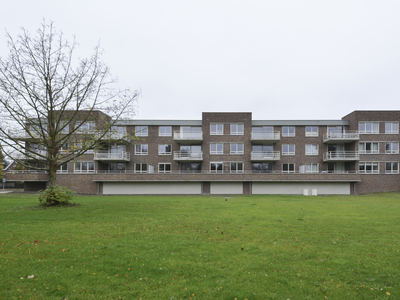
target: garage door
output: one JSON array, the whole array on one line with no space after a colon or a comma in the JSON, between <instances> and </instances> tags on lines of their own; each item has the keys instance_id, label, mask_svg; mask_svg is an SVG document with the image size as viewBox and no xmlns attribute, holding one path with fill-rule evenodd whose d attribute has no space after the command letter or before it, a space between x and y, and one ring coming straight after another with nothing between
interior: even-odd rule
<instances>
[{"instance_id":1,"label":"garage door","mask_svg":"<svg viewBox=\"0 0 400 300\"><path fill-rule=\"evenodd\" d=\"M210 190L210 194L243 194L243 183L241 182L232 182L234 183L228 182L229 183L221 182L211 182Z\"/></svg>"},{"instance_id":2,"label":"garage door","mask_svg":"<svg viewBox=\"0 0 400 300\"><path fill-rule=\"evenodd\" d=\"M103 182L103 195L120 194L201 194L201 182L184 182L180 183L176 182L164 182L160 183L150 182Z\"/></svg>"},{"instance_id":3,"label":"garage door","mask_svg":"<svg viewBox=\"0 0 400 300\"><path fill-rule=\"evenodd\" d=\"M252 182L252 194L303 194L303 190L307 188L310 192L312 189L316 189L318 194L326 195L333 194L343 194L347 195L350 194L350 183L304 183L300 182L294 183L270 183Z\"/></svg>"}]
</instances>

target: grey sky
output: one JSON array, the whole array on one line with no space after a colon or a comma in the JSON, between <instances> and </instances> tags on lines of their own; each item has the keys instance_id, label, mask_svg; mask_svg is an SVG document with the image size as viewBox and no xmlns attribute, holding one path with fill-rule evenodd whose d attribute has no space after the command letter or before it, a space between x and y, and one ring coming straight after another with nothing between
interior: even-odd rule
<instances>
[{"instance_id":1,"label":"grey sky","mask_svg":"<svg viewBox=\"0 0 400 300\"><path fill-rule=\"evenodd\" d=\"M111 68L112 74L119 78L121 87L142 88L142 95L139 99L137 119L200 119L202 111L253 111L253 119L338 119L354 110L367 109L400 109L400 0L376 1L297 1L217 1L164 0L128 1L89 1L13 0L2 5L2 15L0 19L0 30L7 29L14 37L22 26L34 33L44 18L55 22L56 27L69 39L75 34L80 47L78 53L82 56L89 56L98 40L105 51L104 60ZM6 56L5 35L0 34L0 56Z\"/></svg>"}]
</instances>

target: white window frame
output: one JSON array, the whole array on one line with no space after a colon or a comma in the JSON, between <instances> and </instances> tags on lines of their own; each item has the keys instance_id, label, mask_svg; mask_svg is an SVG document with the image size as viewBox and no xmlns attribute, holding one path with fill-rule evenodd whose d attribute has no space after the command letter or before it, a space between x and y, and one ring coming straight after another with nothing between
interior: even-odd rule
<instances>
[{"instance_id":1,"label":"white window frame","mask_svg":"<svg viewBox=\"0 0 400 300\"><path fill-rule=\"evenodd\" d=\"M140 174L148 173L149 167L147 163L135 163L134 166L134 173L142 173ZM146 170L143 170L143 166L145 165L146 166ZM137 170L137 166L139 166L139 170Z\"/></svg>"},{"instance_id":2,"label":"white window frame","mask_svg":"<svg viewBox=\"0 0 400 300\"><path fill-rule=\"evenodd\" d=\"M135 155L148 155L148 144L136 144L135 147ZM147 150L145 153L143 150L143 146L147 146ZM138 147L140 147L140 151L138 151Z\"/></svg>"},{"instance_id":3,"label":"white window frame","mask_svg":"<svg viewBox=\"0 0 400 300\"><path fill-rule=\"evenodd\" d=\"M362 154L379 154L379 143L377 142L359 142L359 153ZM371 144L371 150L367 151L366 149L367 144ZM373 145L377 145L377 150L372 149L374 148ZM361 149L362 147L363 144L364 149Z\"/></svg>"},{"instance_id":4,"label":"white window frame","mask_svg":"<svg viewBox=\"0 0 400 300\"><path fill-rule=\"evenodd\" d=\"M372 122L366 121L364 122L359 122L359 133L362 134L379 134L379 122ZM370 130L367 130L367 124L370 124L371 128ZM363 125L363 129L361 129L360 125ZM376 124L376 129L374 129L374 128Z\"/></svg>"},{"instance_id":5,"label":"white window frame","mask_svg":"<svg viewBox=\"0 0 400 300\"><path fill-rule=\"evenodd\" d=\"M385 122L385 134L398 134L399 132L399 122ZM390 125L389 131L388 129L388 125Z\"/></svg>"},{"instance_id":6,"label":"white window frame","mask_svg":"<svg viewBox=\"0 0 400 300\"><path fill-rule=\"evenodd\" d=\"M210 173L216 173L220 174L223 173L223 162L210 162ZM221 167L221 170L218 170L218 165L222 166ZM213 171L213 165L215 165L215 169Z\"/></svg>"},{"instance_id":7,"label":"white window frame","mask_svg":"<svg viewBox=\"0 0 400 300\"><path fill-rule=\"evenodd\" d=\"M306 144L305 147L306 155L318 155L319 153L319 145L317 144ZM316 151L315 149L316 146Z\"/></svg>"},{"instance_id":8,"label":"white window frame","mask_svg":"<svg viewBox=\"0 0 400 300\"><path fill-rule=\"evenodd\" d=\"M62 173L68 173L68 163L61 165L60 168L55 172L59 174Z\"/></svg>"},{"instance_id":9,"label":"white window frame","mask_svg":"<svg viewBox=\"0 0 400 300\"><path fill-rule=\"evenodd\" d=\"M234 161L236 162L230 162L230 173L244 173L244 166L243 162L238 162ZM232 164L236 164L236 169L232 169ZM238 165L241 164L241 170L238 169Z\"/></svg>"},{"instance_id":10,"label":"white window frame","mask_svg":"<svg viewBox=\"0 0 400 300\"><path fill-rule=\"evenodd\" d=\"M158 163L158 173L171 173L171 163ZM165 170L167 169L165 168L168 164L169 166L169 170ZM164 166L164 170L161 170L160 166Z\"/></svg>"},{"instance_id":11,"label":"white window frame","mask_svg":"<svg viewBox=\"0 0 400 300\"><path fill-rule=\"evenodd\" d=\"M172 153L172 145L170 144L159 144L158 150L158 154L161 155L171 155ZM165 150L166 146L170 146L171 151L170 152L166 151ZM162 149L160 148L164 147L164 151L162 151Z\"/></svg>"},{"instance_id":12,"label":"white window frame","mask_svg":"<svg viewBox=\"0 0 400 300\"><path fill-rule=\"evenodd\" d=\"M295 155L295 144L282 144L282 155ZM284 150L284 146L288 146L288 150L286 153ZM293 146L293 151L290 151L290 146Z\"/></svg>"},{"instance_id":13,"label":"white window frame","mask_svg":"<svg viewBox=\"0 0 400 300\"><path fill-rule=\"evenodd\" d=\"M385 165L385 173L388 174L399 174L399 162L397 161L393 162L386 162ZM397 169L396 171L393 167L395 163L397 167ZM390 169L389 171L387 167L389 163L390 165Z\"/></svg>"},{"instance_id":14,"label":"white window frame","mask_svg":"<svg viewBox=\"0 0 400 300\"><path fill-rule=\"evenodd\" d=\"M230 126L230 135L243 135L244 133L244 124L242 123L231 123Z\"/></svg>"},{"instance_id":15,"label":"white window frame","mask_svg":"<svg viewBox=\"0 0 400 300\"><path fill-rule=\"evenodd\" d=\"M306 163L305 165L301 165L299 171L300 173L315 174L319 173L319 164L317 163ZM314 168L315 167L317 168Z\"/></svg>"},{"instance_id":16,"label":"white window frame","mask_svg":"<svg viewBox=\"0 0 400 300\"><path fill-rule=\"evenodd\" d=\"M210 126L210 135L223 135L224 133L224 124L222 123L211 123Z\"/></svg>"},{"instance_id":17,"label":"white window frame","mask_svg":"<svg viewBox=\"0 0 400 300\"><path fill-rule=\"evenodd\" d=\"M379 174L379 162L359 162L359 173L362 174ZM369 171L367 171L367 166L369 165L371 166L371 170ZM363 164L364 168L364 170L360 170L360 168ZM374 166L378 167L374 170Z\"/></svg>"},{"instance_id":18,"label":"white window frame","mask_svg":"<svg viewBox=\"0 0 400 300\"><path fill-rule=\"evenodd\" d=\"M95 173L95 165L94 161L79 161L74 163L74 173ZM87 165L87 169L85 170L82 169L82 164L83 164L86 163ZM93 166L93 170L90 170L90 164L94 165ZM79 163L80 167L79 169L76 168Z\"/></svg>"},{"instance_id":19,"label":"white window frame","mask_svg":"<svg viewBox=\"0 0 400 300\"><path fill-rule=\"evenodd\" d=\"M282 137L295 137L295 128L296 130L295 126L282 126ZM289 132L292 131L289 129L293 128L293 133ZM286 130L287 128L287 132L285 132Z\"/></svg>"},{"instance_id":20,"label":"white window frame","mask_svg":"<svg viewBox=\"0 0 400 300\"><path fill-rule=\"evenodd\" d=\"M242 143L230 143L230 154L236 155L240 154L244 154L244 144ZM242 150L239 150L239 145L241 145ZM232 150L232 147L236 148L236 150Z\"/></svg>"},{"instance_id":21,"label":"white window frame","mask_svg":"<svg viewBox=\"0 0 400 300\"><path fill-rule=\"evenodd\" d=\"M288 174L291 173L295 173L295 163L282 163L282 173ZM284 165L287 165L287 171L285 170L284 169ZM288 166L293 165L293 170L290 170L290 167Z\"/></svg>"},{"instance_id":22,"label":"white window frame","mask_svg":"<svg viewBox=\"0 0 400 300\"><path fill-rule=\"evenodd\" d=\"M305 129L305 136L308 137L318 137L319 135L319 126L306 126ZM307 128L310 128L310 130L308 133ZM312 130L315 129L316 129L316 131Z\"/></svg>"},{"instance_id":23,"label":"white window frame","mask_svg":"<svg viewBox=\"0 0 400 300\"><path fill-rule=\"evenodd\" d=\"M215 155L219 155L223 154L223 149L224 147L223 143L210 143L210 154ZM221 147L221 150L220 150L217 148Z\"/></svg>"},{"instance_id":24,"label":"white window frame","mask_svg":"<svg viewBox=\"0 0 400 300\"><path fill-rule=\"evenodd\" d=\"M162 137L168 137L172 136L172 126L159 126L159 136ZM170 129L169 132L166 130L167 128Z\"/></svg>"},{"instance_id":25,"label":"white window frame","mask_svg":"<svg viewBox=\"0 0 400 300\"><path fill-rule=\"evenodd\" d=\"M148 136L148 126L135 126L135 136L146 137Z\"/></svg>"},{"instance_id":26,"label":"white window frame","mask_svg":"<svg viewBox=\"0 0 400 300\"><path fill-rule=\"evenodd\" d=\"M388 154L399 154L399 142L386 142L385 147L385 153ZM389 143L391 146L391 150L387 150L387 147ZM396 146L397 149L395 149L393 151L393 145L397 145Z\"/></svg>"},{"instance_id":27,"label":"white window frame","mask_svg":"<svg viewBox=\"0 0 400 300\"><path fill-rule=\"evenodd\" d=\"M77 130L78 133L93 133L95 130L96 123L93 121L88 121L84 122L78 121L77 120L75 128L76 127L80 126Z\"/></svg>"}]
</instances>

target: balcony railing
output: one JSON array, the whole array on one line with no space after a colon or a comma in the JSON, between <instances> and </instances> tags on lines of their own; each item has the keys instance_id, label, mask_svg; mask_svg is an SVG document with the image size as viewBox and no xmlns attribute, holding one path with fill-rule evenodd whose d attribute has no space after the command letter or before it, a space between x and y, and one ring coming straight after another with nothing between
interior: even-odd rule
<instances>
[{"instance_id":1,"label":"balcony railing","mask_svg":"<svg viewBox=\"0 0 400 300\"><path fill-rule=\"evenodd\" d=\"M202 142L203 140L203 133L201 132L188 132L174 131L174 140L179 143L180 142L187 142L185 141L192 142Z\"/></svg>"},{"instance_id":2,"label":"balcony railing","mask_svg":"<svg viewBox=\"0 0 400 300\"><path fill-rule=\"evenodd\" d=\"M323 141L324 143L335 142L345 142L343 143L355 141L359 140L359 132L357 131L347 131L341 133L333 132L325 133L323 136Z\"/></svg>"},{"instance_id":3,"label":"balcony railing","mask_svg":"<svg viewBox=\"0 0 400 300\"><path fill-rule=\"evenodd\" d=\"M251 137L251 141L267 141L276 142L280 140L280 132L278 131L274 131L276 132L252 132Z\"/></svg>"},{"instance_id":4,"label":"balcony railing","mask_svg":"<svg viewBox=\"0 0 400 300\"><path fill-rule=\"evenodd\" d=\"M40 138L41 136L41 134L35 131L31 131L30 134L26 131L22 129L19 130L15 129L10 129L9 131L9 135L14 139L22 139L24 140L29 139L33 139Z\"/></svg>"},{"instance_id":5,"label":"balcony railing","mask_svg":"<svg viewBox=\"0 0 400 300\"><path fill-rule=\"evenodd\" d=\"M130 142L130 138L127 134L126 132L108 132L100 139L103 140L113 140L117 141L119 140L127 142Z\"/></svg>"},{"instance_id":6,"label":"balcony railing","mask_svg":"<svg viewBox=\"0 0 400 300\"><path fill-rule=\"evenodd\" d=\"M24 153L19 152L15 152L10 155L13 160L27 160L25 161L34 160L44 160L47 155L47 151L37 151L34 153L30 152L26 154Z\"/></svg>"},{"instance_id":7,"label":"balcony railing","mask_svg":"<svg viewBox=\"0 0 400 300\"><path fill-rule=\"evenodd\" d=\"M251 154L251 161L276 161L280 160L280 152L278 151L272 151L260 152L256 152L252 151Z\"/></svg>"},{"instance_id":8,"label":"balcony railing","mask_svg":"<svg viewBox=\"0 0 400 300\"><path fill-rule=\"evenodd\" d=\"M330 161L355 161L359 160L359 152L357 151L332 151L324 153L323 157L323 161L325 162Z\"/></svg>"},{"instance_id":9,"label":"balcony railing","mask_svg":"<svg viewBox=\"0 0 400 300\"><path fill-rule=\"evenodd\" d=\"M113 153L107 152L95 152L94 155L94 160L109 161L116 161L114 162L122 161L129 162L130 160L130 153L128 152Z\"/></svg>"},{"instance_id":10,"label":"balcony railing","mask_svg":"<svg viewBox=\"0 0 400 300\"><path fill-rule=\"evenodd\" d=\"M174 160L179 161L202 161L203 159L203 152L196 152L178 151L174 151Z\"/></svg>"}]
</instances>

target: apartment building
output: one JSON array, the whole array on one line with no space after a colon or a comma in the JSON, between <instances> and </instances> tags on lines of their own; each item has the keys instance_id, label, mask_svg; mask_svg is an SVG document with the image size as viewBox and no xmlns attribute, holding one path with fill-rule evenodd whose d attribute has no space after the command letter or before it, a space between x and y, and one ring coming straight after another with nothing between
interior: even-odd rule
<instances>
[{"instance_id":1,"label":"apartment building","mask_svg":"<svg viewBox=\"0 0 400 300\"><path fill-rule=\"evenodd\" d=\"M57 177L57 183L71 188L82 194L160 194L282 194L358 194L399 190L399 129L400 111L355 111L338 120L253 120L251 112L203 112L201 120L126 120L117 122L103 144L102 150L96 149L87 152L76 161L68 163L62 166ZM7 181L25 181L25 190L37 190L46 187L47 174L27 169L23 171L8 171Z\"/></svg>"}]
</instances>

